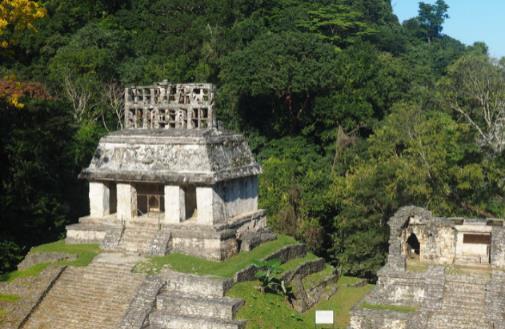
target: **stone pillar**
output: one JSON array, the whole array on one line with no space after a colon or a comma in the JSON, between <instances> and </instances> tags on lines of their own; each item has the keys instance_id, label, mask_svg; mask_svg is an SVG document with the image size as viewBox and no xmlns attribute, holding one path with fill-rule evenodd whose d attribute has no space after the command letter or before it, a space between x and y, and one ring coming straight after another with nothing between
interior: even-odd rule
<instances>
[{"instance_id":1,"label":"stone pillar","mask_svg":"<svg viewBox=\"0 0 505 329\"><path fill-rule=\"evenodd\" d=\"M110 192L109 188L106 184L99 182L90 182L89 185L90 214L91 217L102 217L106 215L110 214Z\"/></svg>"},{"instance_id":2,"label":"stone pillar","mask_svg":"<svg viewBox=\"0 0 505 329\"><path fill-rule=\"evenodd\" d=\"M249 178L249 189L250 201L249 206L250 206L249 210L252 211L257 211L258 209L258 176L253 176Z\"/></svg>"},{"instance_id":3,"label":"stone pillar","mask_svg":"<svg viewBox=\"0 0 505 329\"><path fill-rule=\"evenodd\" d=\"M124 220L129 220L137 215L137 195L135 187L130 184L117 183L117 218Z\"/></svg>"},{"instance_id":4,"label":"stone pillar","mask_svg":"<svg viewBox=\"0 0 505 329\"><path fill-rule=\"evenodd\" d=\"M196 187L197 211L197 221L201 224L211 225L224 221L224 216L223 212L224 205L222 201L220 196L216 192L213 187Z\"/></svg>"},{"instance_id":5,"label":"stone pillar","mask_svg":"<svg viewBox=\"0 0 505 329\"><path fill-rule=\"evenodd\" d=\"M175 185L166 185L164 188L165 212L165 221L169 223L179 223L186 219L185 193L183 189L179 186Z\"/></svg>"}]
</instances>

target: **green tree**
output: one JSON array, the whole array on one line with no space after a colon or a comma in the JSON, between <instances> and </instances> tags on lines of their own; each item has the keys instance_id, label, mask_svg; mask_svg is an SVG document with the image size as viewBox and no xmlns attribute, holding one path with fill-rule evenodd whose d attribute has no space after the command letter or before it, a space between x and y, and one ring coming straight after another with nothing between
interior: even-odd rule
<instances>
[{"instance_id":1,"label":"green tree","mask_svg":"<svg viewBox=\"0 0 505 329\"><path fill-rule=\"evenodd\" d=\"M422 29L424 30L428 42L431 42L432 39L440 37L441 33L443 29L443 24L449 16L447 13L449 7L444 0L437 0L434 5L422 2L419 3L419 9L418 20Z\"/></svg>"},{"instance_id":2,"label":"green tree","mask_svg":"<svg viewBox=\"0 0 505 329\"><path fill-rule=\"evenodd\" d=\"M477 52L464 56L449 67L447 77L442 80L440 85L444 100L448 106L465 120L476 131L478 143L483 147L498 155L505 151L505 66L495 62L488 57Z\"/></svg>"},{"instance_id":3,"label":"green tree","mask_svg":"<svg viewBox=\"0 0 505 329\"><path fill-rule=\"evenodd\" d=\"M416 104L398 104L391 115L386 118L384 124L368 140L367 153L348 170L345 175L335 177L333 185L335 199L339 212L335 218L334 255L335 259L344 272L373 278L375 271L383 264L387 245L388 234L386 224L389 217L401 206L412 204L425 207L437 213L448 215L455 215L475 212L486 198L470 192L467 187L471 186L475 191L486 190L484 186L492 180L479 163L479 157L474 154L477 150L469 138L468 127L457 123L447 114L440 111L424 111ZM347 152L354 152L351 147Z\"/></svg>"},{"instance_id":4,"label":"green tree","mask_svg":"<svg viewBox=\"0 0 505 329\"><path fill-rule=\"evenodd\" d=\"M336 76L333 68L337 63L337 56L333 47L314 38L310 35L297 32L289 32L279 34L267 33L259 37L245 48L231 53L223 59L220 77L223 82L222 91L228 102L238 113L243 125L252 125L262 128L263 132L270 131L279 134L292 133L298 131L303 124L304 120L310 113L314 99L318 91L327 89L335 82Z\"/></svg>"}]
</instances>

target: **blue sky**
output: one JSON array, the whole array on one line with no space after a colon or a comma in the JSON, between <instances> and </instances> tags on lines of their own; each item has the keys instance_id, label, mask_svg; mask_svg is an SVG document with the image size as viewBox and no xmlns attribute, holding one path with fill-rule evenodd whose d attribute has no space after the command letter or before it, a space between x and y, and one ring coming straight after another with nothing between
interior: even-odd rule
<instances>
[{"instance_id":1,"label":"blue sky","mask_svg":"<svg viewBox=\"0 0 505 329\"><path fill-rule=\"evenodd\" d=\"M450 7L448 12L450 17L444 24L444 33L453 37L467 44L472 44L476 41L484 41L488 46L490 51L490 55L497 57L505 56L505 0L487 0L483 1L473 0L445 0ZM392 5L395 13L401 21L418 15L417 14L419 0L391 0ZM424 0L424 2L430 3L434 3L436 0Z\"/></svg>"}]
</instances>

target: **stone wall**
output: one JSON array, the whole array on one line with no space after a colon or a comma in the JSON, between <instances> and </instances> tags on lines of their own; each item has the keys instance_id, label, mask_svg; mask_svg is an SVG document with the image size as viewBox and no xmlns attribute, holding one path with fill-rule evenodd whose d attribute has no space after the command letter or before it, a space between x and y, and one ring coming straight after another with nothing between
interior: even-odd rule
<instances>
[{"instance_id":1,"label":"stone wall","mask_svg":"<svg viewBox=\"0 0 505 329\"><path fill-rule=\"evenodd\" d=\"M402 233L403 229L407 227L408 223L411 218L432 218L432 213L422 208L410 206L408 207L404 207L400 209L389 219L388 224L390 228L389 249L388 258L387 262L389 267L400 270L405 270L406 266L406 258L403 252L403 237Z\"/></svg>"},{"instance_id":2,"label":"stone wall","mask_svg":"<svg viewBox=\"0 0 505 329\"><path fill-rule=\"evenodd\" d=\"M357 309L353 311L349 328L352 329L414 329L407 326L408 321L412 314L389 311L384 311L364 309Z\"/></svg>"},{"instance_id":3,"label":"stone wall","mask_svg":"<svg viewBox=\"0 0 505 329\"><path fill-rule=\"evenodd\" d=\"M491 247L491 265L494 267L505 268L505 227L493 227L491 235L492 236Z\"/></svg>"},{"instance_id":4,"label":"stone wall","mask_svg":"<svg viewBox=\"0 0 505 329\"><path fill-rule=\"evenodd\" d=\"M505 329L505 273L500 271L494 271L490 281L487 285L486 290L486 307L488 311L487 314L487 320L493 325L492 329Z\"/></svg>"},{"instance_id":5,"label":"stone wall","mask_svg":"<svg viewBox=\"0 0 505 329\"><path fill-rule=\"evenodd\" d=\"M381 304L391 304L415 306L423 303L427 295L426 277L426 273L401 272L399 271L392 271L388 272L381 272L374 293L368 297L371 302Z\"/></svg>"},{"instance_id":6,"label":"stone wall","mask_svg":"<svg viewBox=\"0 0 505 329\"><path fill-rule=\"evenodd\" d=\"M252 153L245 139L242 135L215 130L205 131L196 131L186 130L180 131L123 130L109 134L101 139L89 166L81 172L80 177L92 181L113 181L153 183L179 185L183 184L212 185L218 182L238 178L253 176L260 174L261 170Z\"/></svg>"},{"instance_id":7,"label":"stone wall","mask_svg":"<svg viewBox=\"0 0 505 329\"><path fill-rule=\"evenodd\" d=\"M420 243L420 261L423 262L441 264L452 264L454 261L456 250L456 233L454 228L445 224L441 224L432 222L428 222L420 225L414 224L407 227L402 233L403 241L406 241L411 233L415 234ZM405 242L403 242L404 245L403 250L405 251L407 247Z\"/></svg>"},{"instance_id":8,"label":"stone wall","mask_svg":"<svg viewBox=\"0 0 505 329\"><path fill-rule=\"evenodd\" d=\"M241 214L253 212L258 210L258 180L257 176L247 177L223 182L217 185L218 194L221 196L221 199L224 204L225 218L231 218Z\"/></svg>"}]
</instances>

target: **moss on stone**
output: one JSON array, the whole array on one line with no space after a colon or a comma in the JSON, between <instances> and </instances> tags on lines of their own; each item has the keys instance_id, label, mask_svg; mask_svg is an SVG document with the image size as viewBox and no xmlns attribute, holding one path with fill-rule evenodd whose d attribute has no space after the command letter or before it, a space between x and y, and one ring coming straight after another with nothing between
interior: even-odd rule
<instances>
[{"instance_id":1,"label":"moss on stone","mask_svg":"<svg viewBox=\"0 0 505 329\"><path fill-rule=\"evenodd\" d=\"M275 240L267 242L248 252L242 252L222 262L216 261L212 261L192 256L174 253L164 256L156 256L136 265L134 271L139 272L152 274L157 273L165 266L167 266L178 272L189 273L204 275L212 275L220 277L232 277L235 273L260 260L283 247L288 245L295 244L297 241L290 237L281 235Z\"/></svg>"},{"instance_id":2,"label":"moss on stone","mask_svg":"<svg viewBox=\"0 0 505 329\"><path fill-rule=\"evenodd\" d=\"M5 302L12 303L17 301L21 298L20 297L16 295L6 294L0 294L0 302Z\"/></svg>"},{"instance_id":3,"label":"moss on stone","mask_svg":"<svg viewBox=\"0 0 505 329\"><path fill-rule=\"evenodd\" d=\"M15 271L3 274L0 277L0 281L5 281L10 282L17 279L35 276L39 274L44 270L51 264L48 263L40 263L26 269L20 270Z\"/></svg>"},{"instance_id":4,"label":"moss on stone","mask_svg":"<svg viewBox=\"0 0 505 329\"><path fill-rule=\"evenodd\" d=\"M36 264L28 268L7 273L0 275L0 281L5 281L9 282L19 278L22 278L36 276L46 269L49 265L60 266L68 265L75 266L87 266L100 251L98 244L65 244L65 240L60 240L52 243L45 244L32 248L30 252L36 253L51 252L59 252L72 254L76 254L77 258L73 260L64 260L51 263L44 262Z\"/></svg>"},{"instance_id":5,"label":"moss on stone","mask_svg":"<svg viewBox=\"0 0 505 329\"><path fill-rule=\"evenodd\" d=\"M331 266L327 264L326 264L323 270L315 273L313 273L305 277L304 277L302 281L305 288L307 290L312 288L333 274L335 269Z\"/></svg>"},{"instance_id":6,"label":"moss on stone","mask_svg":"<svg viewBox=\"0 0 505 329\"><path fill-rule=\"evenodd\" d=\"M411 306L398 305L380 304L373 304L364 302L361 306L366 309L376 310L387 311L392 311L402 313L411 313L416 311L416 308Z\"/></svg>"}]
</instances>

